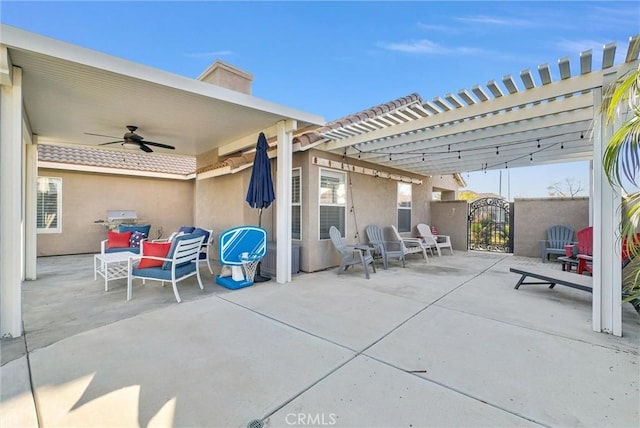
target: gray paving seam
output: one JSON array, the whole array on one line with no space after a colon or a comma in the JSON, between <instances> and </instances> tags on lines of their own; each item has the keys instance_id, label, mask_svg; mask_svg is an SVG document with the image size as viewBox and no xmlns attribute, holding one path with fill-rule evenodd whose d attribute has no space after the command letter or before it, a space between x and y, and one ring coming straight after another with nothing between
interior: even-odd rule
<instances>
[{"instance_id":1,"label":"gray paving seam","mask_svg":"<svg viewBox=\"0 0 640 428\"><path fill-rule=\"evenodd\" d=\"M404 372L409 373L425 381L430 382L479 402L490 406L502 411L542 426L547 426L525 416L513 412L448 386L420 376L368 355L365 352L395 331L436 303L440 300L476 278L482 275L508 256L504 256L493 263L474 276L464 281L432 302L427 304L366 347L359 351L356 350L300 328L241 304L229 300L221 296L215 296L220 299L254 313L265 318L294 329L303 333L317 338L355 353L352 357L347 360L313 382L285 401L259 420L263 421L267 419L318 384L355 359L360 356L365 356L388 366Z\"/></svg>"},{"instance_id":2,"label":"gray paving seam","mask_svg":"<svg viewBox=\"0 0 640 428\"><path fill-rule=\"evenodd\" d=\"M489 406L501 411L536 424L542 426L550 428L551 426L521 414L515 412L477 397L466 392L435 380L420 376L412 370L402 368L373 356L363 353L362 355L387 366L411 375L423 381L437 385L443 388L461 395L473 400Z\"/></svg>"},{"instance_id":3,"label":"gray paving seam","mask_svg":"<svg viewBox=\"0 0 640 428\"><path fill-rule=\"evenodd\" d=\"M38 404L36 397L34 384L33 380L31 364L30 357L30 353L27 341L27 334L23 319L22 323L23 337L25 349L25 355L27 366L27 372L32 401L34 406L36 419L38 427L42 426L41 420L41 416Z\"/></svg>"},{"instance_id":4,"label":"gray paving seam","mask_svg":"<svg viewBox=\"0 0 640 428\"><path fill-rule=\"evenodd\" d=\"M443 309L478 317L511 326L525 329L568 340L590 345L606 349L624 353L635 356L640 356L640 351L636 351L607 346L603 344L594 343L583 339L566 336L561 334L542 330L529 326L523 325L508 321L502 320L471 312L439 304L435 306Z\"/></svg>"}]
</instances>

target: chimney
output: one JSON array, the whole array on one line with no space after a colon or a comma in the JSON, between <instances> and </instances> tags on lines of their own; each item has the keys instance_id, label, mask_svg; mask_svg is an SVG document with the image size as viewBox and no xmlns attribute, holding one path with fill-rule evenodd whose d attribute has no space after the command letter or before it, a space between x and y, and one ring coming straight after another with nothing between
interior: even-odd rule
<instances>
[{"instance_id":1,"label":"chimney","mask_svg":"<svg viewBox=\"0 0 640 428\"><path fill-rule=\"evenodd\" d=\"M198 80L250 95L251 93L251 87L253 79L253 75L231 65L218 60L216 60L213 64L198 77Z\"/></svg>"}]
</instances>

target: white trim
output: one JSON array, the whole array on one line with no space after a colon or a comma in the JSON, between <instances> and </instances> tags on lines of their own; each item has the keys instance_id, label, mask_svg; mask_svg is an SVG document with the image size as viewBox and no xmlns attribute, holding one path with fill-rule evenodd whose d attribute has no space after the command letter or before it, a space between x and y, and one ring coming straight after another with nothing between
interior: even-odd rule
<instances>
[{"instance_id":1,"label":"white trim","mask_svg":"<svg viewBox=\"0 0 640 428\"><path fill-rule=\"evenodd\" d=\"M135 170L106 167L102 167L65 163L41 161L37 163L39 168L55 169L62 170L109 174L147 177L156 178L161 178L179 180L190 180L196 178L196 173L186 175Z\"/></svg>"}]
</instances>

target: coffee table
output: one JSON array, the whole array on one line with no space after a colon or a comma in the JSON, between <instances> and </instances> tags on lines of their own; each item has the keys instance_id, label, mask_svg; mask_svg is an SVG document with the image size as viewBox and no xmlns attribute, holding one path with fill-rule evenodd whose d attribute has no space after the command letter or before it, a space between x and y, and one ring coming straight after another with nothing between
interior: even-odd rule
<instances>
[{"instance_id":1,"label":"coffee table","mask_svg":"<svg viewBox=\"0 0 640 428\"><path fill-rule=\"evenodd\" d=\"M129 251L121 252L99 254L94 254L94 280L97 280L98 274L104 278L105 286L105 291L108 291L108 282L112 280L126 278L128 277L128 261L130 257L138 258L142 257L140 255Z\"/></svg>"}]
</instances>

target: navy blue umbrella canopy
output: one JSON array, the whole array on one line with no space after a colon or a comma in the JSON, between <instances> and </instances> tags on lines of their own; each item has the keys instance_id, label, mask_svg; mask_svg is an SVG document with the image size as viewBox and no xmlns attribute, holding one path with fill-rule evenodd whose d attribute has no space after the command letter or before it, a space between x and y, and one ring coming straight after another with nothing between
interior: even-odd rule
<instances>
[{"instance_id":1,"label":"navy blue umbrella canopy","mask_svg":"<svg viewBox=\"0 0 640 428\"><path fill-rule=\"evenodd\" d=\"M253 165L252 173L246 197L246 201L251 207L260 209L259 220L259 226L261 226L261 219L262 209L269 207L275 199L270 161L267 154L268 144L265 135L261 132L259 135Z\"/></svg>"}]
</instances>

